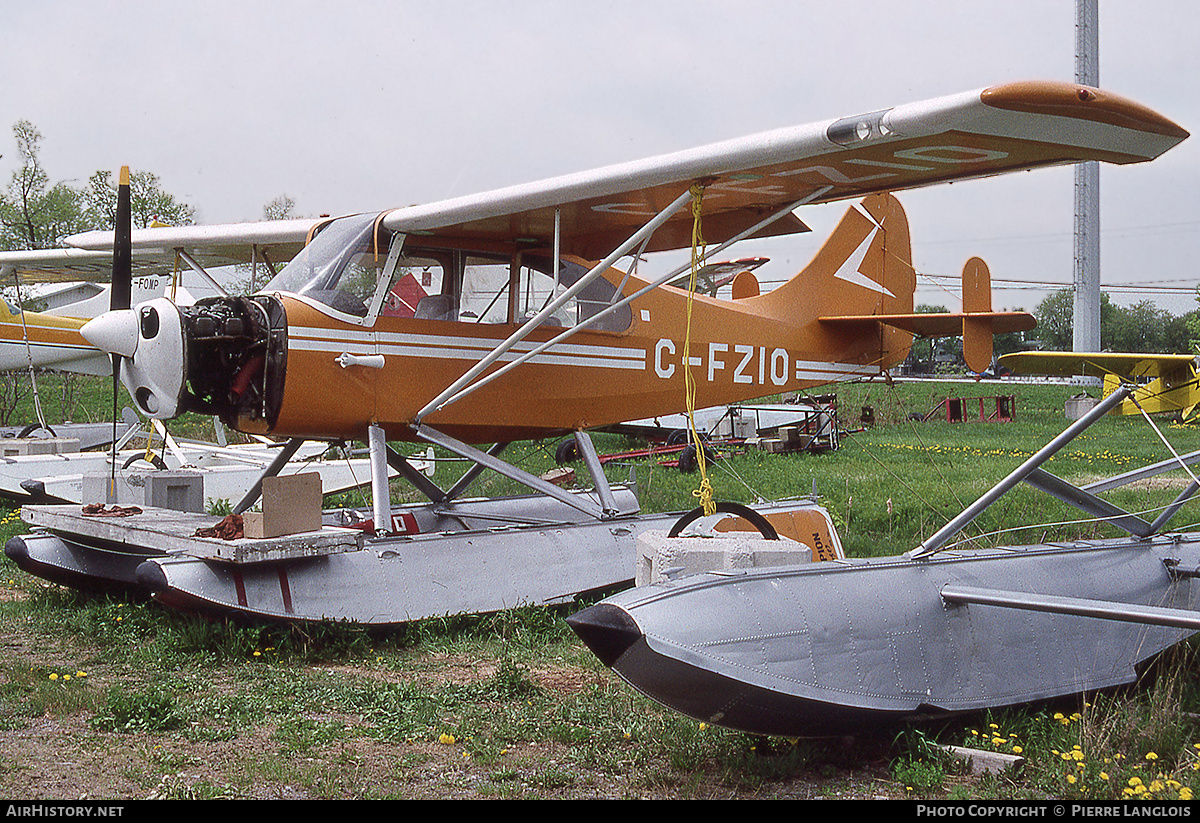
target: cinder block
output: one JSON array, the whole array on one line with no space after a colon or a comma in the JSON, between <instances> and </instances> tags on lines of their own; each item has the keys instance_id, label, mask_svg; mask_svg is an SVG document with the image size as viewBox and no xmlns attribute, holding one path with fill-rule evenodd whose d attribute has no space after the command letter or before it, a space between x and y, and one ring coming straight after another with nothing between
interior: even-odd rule
<instances>
[{"instance_id":1,"label":"cinder block","mask_svg":"<svg viewBox=\"0 0 1200 823\"><path fill-rule=\"evenodd\" d=\"M203 476L201 472L182 470L140 472L122 471L117 473L115 478L109 473L92 473L84 475L82 484L83 504L97 503L164 508L189 512L204 512L204 491Z\"/></svg>"},{"instance_id":2,"label":"cinder block","mask_svg":"<svg viewBox=\"0 0 1200 823\"><path fill-rule=\"evenodd\" d=\"M639 535L637 542L638 551L635 584L640 586L666 579L712 571L787 566L813 562L813 550L805 544L783 537L777 540L769 540L756 533L744 532L732 532L720 537L667 537L668 532L650 530Z\"/></svg>"},{"instance_id":3,"label":"cinder block","mask_svg":"<svg viewBox=\"0 0 1200 823\"><path fill-rule=\"evenodd\" d=\"M0 454L5 457L32 455L61 454L79 452L79 438L55 438L14 438L0 440Z\"/></svg>"},{"instance_id":4,"label":"cinder block","mask_svg":"<svg viewBox=\"0 0 1200 823\"><path fill-rule=\"evenodd\" d=\"M1078 420L1093 409L1097 405L1102 401L1100 399L1088 397L1085 395L1078 395L1067 399L1065 403L1065 417L1069 420Z\"/></svg>"},{"instance_id":5,"label":"cinder block","mask_svg":"<svg viewBox=\"0 0 1200 823\"><path fill-rule=\"evenodd\" d=\"M313 472L279 477L267 477L262 480L261 511L244 512L243 517L244 537L256 539L269 538L321 530L322 489L320 474Z\"/></svg>"},{"instance_id":6,"label":"cinder block","mask_svg":"<svg viewBox=\"0 0 1200 823\"><path fill-rule=\"evenodd\" d=\"M163 508L179 511L204 513L204 498L203 475L198 472L182 470L150 472L145 475L145 505L152 507Z\"/></svg>"}]
</instances>

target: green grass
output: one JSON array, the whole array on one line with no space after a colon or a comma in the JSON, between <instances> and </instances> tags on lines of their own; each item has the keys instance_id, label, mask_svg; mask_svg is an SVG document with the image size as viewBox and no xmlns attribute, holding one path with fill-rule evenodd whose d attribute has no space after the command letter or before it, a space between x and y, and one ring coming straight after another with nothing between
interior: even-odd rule
<instances>
[{"instance_id":1,"label":"green grass","mask_svg":"<svg viewBox=\"0 0 1200 823\"><path fill-rule=\"evenodd\" d=\"M584 649L562 620L572 609L525 608L487 616L450 616L380 633L346 625L287 627L199 619L132 598L78 593L25 575L5 559L0 573L0 620L10 650L0 668L0 790L13 794L23 773L60 767L23 759L32 756L2 745L6 737L54 722L82 721L71 748L101 753L114 767L94 773L98 796L118 777L136 785L136 796L187 797L487 797L754 797L1103 798L1188 796L1200 755L1200 732L1188 718L1200 708L1200 673L1189 645L1143 688L1059 706L995 713L882 740L868 734L852 744L753 737L701 724L662 709L629 690ZM848 555L885 555L910 549L1068 425L1062 408L1076 387L1003 384L875 384L838 387L842 427L854 430L863 405L875 410L876 425L847 434L837 451L824 454L729 453L708 467L717 498L744 502L817 493L833 514ZM1047 469L1077 483L1169 457L1169 452L1141 419L1108 417L1053 458ZM1111 533L1041 495L1020 487L971 527L984 543L1058 539ZM606 467L614 483L634 475L645 510L690 510L699 478L653 460L630 460ZM913 422L947 396L988 396L1017 393L1016 418L1012 423ZM1027 760L1021 772L976 778L937 747L948 744L1017 751ZM554 442L513 444L504 456L536 474L554 467ZM1162 505L1177 489L1140 488L1111 496L1132 510ZM1197 429L1159 420L1158 424L1180 454L1195 449ZM506 480L485 475L470 493L496 495L523 491ZM623 451L634 445L618 435L597 435L601 452ZM0 525L4 540L25 529L10 506ZM436 482L448 484L462 466L440 464ZM1031 522L1039 528L1004 531Z\"/></svg>"}]
</instances>

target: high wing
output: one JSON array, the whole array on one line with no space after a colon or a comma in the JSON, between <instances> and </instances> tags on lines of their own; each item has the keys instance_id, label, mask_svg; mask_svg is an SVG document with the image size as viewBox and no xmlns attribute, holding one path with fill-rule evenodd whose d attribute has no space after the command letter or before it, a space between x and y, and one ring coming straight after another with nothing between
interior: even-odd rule
<instances>
[{"instance_id":1,"label":"high wing","mask_svg":"<svg viewBox=\"0 0 1200 823\"><path fill-rule=\"evenodd\" d=\"M557 217L562 252L596 260L678 197L682 188L697 182L704 187L704 240L719 243L756 226L773 212L788 215L792 204L828 202L1023 169L1092 160L1124 164L1150 160L1189 136L1184 129L1138 103L1097 89L1073 84L1040 81L1016 83L799 127L782 129L655 158L431 204L397 209L383 216L385 228L412 234L429 234L474 245L552 244ZM652 237L647 251L687 248L691 243L691 214L681 213L668 220ZM751 236L790 233L804 229L797 221L770 225Z\"/></svg>"},{"instance_id":2,"label":"high wing","mask_svg":"<svg viewBox=\"0 0 1200 823\"><path fill-rule=\"evenodd\" d=\"M711 244L734 238L789 234L808 230L790 211L801 204L821 203L1030 168L1093 160L1124 164L1151 160L1189 136L1183 128L1140 104L1108 92L1071 83L1030 80L746 137L672 154L470 196L391 210L381 217L385 229L466 245L476 250L558 246L562 254L598 260L696 184L703 187L704 239ZM138 230L131 239L135 258L156 254L169 259L175 250L240 256L247 263L249 249L294 250L304 243L317 221L288 221ZM647 241L644 251L688 248L692 241L692 219L683 209L664 221ZM92 232L67 239L72 248L111 250L111 232Z\"/></svg>"},{"instance_id":3,"label":"high wing","mask_svg":"<svg viewBox=\"0 0 1200 823\"><path fill-rule=\"evenodd\" d=\"M196 265L205 269L242 264L262 264L273 268L286 263L303 247L311 232L321 221L313 218L202 226L160 227L135 230L132 252L133 276L167 275L183 266ZM24 282L75 280L109 280L112 266L112 231L92 231L66 238L67 248L0 252L0 281L8 283L14 274Z\"/></svg>"}]
</instances>

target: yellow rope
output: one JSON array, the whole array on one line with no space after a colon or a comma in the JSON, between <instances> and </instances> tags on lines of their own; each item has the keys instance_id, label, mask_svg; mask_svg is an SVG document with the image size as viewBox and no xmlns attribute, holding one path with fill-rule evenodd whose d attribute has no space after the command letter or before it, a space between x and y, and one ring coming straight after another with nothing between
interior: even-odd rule
<instances>
[{"instance_id":1,"label":"yellow rope","mask_svg":"<svg viewBox=\"0 0 1200 823\"><path fill-rule=\"evenodd\" d=\"M696 450L698 467L701 478L699 488L693 491L693 496L699 499L706 515L710 515L716 512L711 483L708 478L704 446L696 429L694 417L696 385L691 370L691 360L690 356L692 313L699 263L702 258L705 245L701 231L701 222L703 187L697 184L691 188L693 221L690 280L687 300L683 366L685 382L685 396L689 430Z\"/></svg>"}]
</instances>

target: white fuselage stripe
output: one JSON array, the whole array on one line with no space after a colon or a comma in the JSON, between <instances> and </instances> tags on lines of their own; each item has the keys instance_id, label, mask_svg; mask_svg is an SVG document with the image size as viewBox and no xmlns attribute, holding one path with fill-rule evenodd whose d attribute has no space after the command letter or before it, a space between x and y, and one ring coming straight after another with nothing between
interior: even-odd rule
<instances>
[{"instance_id":1,"label":"white fuselage stripe","mask_svg":"<svg viewBox=\"0 0 1200 823\"><path fill-rule=\"evenodd\" d=\"M330 332L322 329L291 329L289 333L289 348L301 351L341 352L348 349L367 350L372 354L454 360L477 360L495 348L495 341L432 335L379 334L377 340L364 340L362 334ZM535 363L632 370L646 370L645 349L570 345L537 355L529 361ZM515 345L501 360L513 360L532 349L536 344Z\"/></svg>"}]
</instances>

